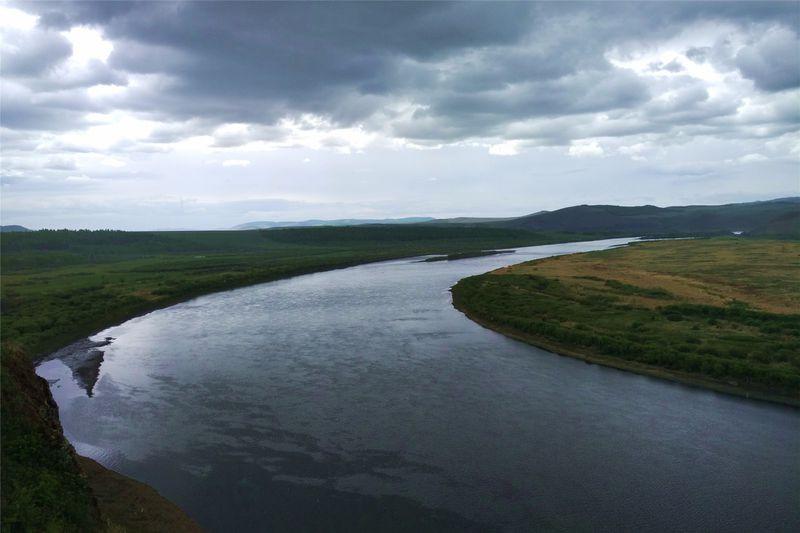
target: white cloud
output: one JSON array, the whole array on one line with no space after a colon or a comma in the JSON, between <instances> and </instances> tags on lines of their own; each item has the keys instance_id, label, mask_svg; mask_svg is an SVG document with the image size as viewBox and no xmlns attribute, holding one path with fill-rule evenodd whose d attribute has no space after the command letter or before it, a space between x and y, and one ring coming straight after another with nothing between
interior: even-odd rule
<instances>
[{"instance_id":1,"label":"white cloud","mask_svg":"<svg viewBox=\"0 0 800 533\"><path fill-rule=\"evenodd\" d=\"M573 141L569 147L568 154L573 157L597 157L602 156L605 154L604 150L597 140L590 141L582 140L578 141Z\"/></svg>"},{"instance_id":2,"label":"white cloud","mask_svg":"<svg viewBox=\"0 0 800 533\"><path fill-rule=\"evenodd\" d=\"M499 156L511 156L519 154L519 143L516 141L507 141L502 143L490 145L489 150L489 154Z\"/></svg>"},{"instance_id":3,"label":"white cloud","mask_svg":"<svg viewBox=\"0 0 800 533\"><path fill-rule=\"evenodd\" d=\"M1 5L0 6L0 28L5 28L21 30L29 30L35 27L39 18L38 16L32 15L20 10Z\"/></svg>"},{"instance_id":4,"label":"white cloud","mask_svg":"<svg viewBox=\"0 0 800 533\"><path fill-rule=\"evenodd\" d=\"M118 158L108 156L110 157L105 157L100 161L103 165L115 168L125 167L127 163L123 160Z\"/></svg>"},{"instance_id":5,"label":"white cloud","mask_svg":"<svg viewBox=\"0 0 800 533\"><path fill-rule=\"evenodd\" d=\"M94 180L88 176L84 175L73 175L65 178L65 181L75 183L86 183L90 182Z\"/></svg>"},{"instance_id":6,"label":"white cloud","mask_svg":"<svg viewBox=\"0 0 800 533\"><path fill-rule=\"evenodd\" d=\"M227 167L247 167L251 165L251 161L242 159L230 159L222 162L222 166Z\"/></svg>"},{"instance_id":7,"label":"white cloud","mask_svg":"<svg viewBox=\"0 0 800 533\"><path fill-rule=\"evenodd\" d=\"M752 153L743 156L738 159L739 162L744 163L751 163L756 162L767 161L768 159L767 157L761 154L756 153Z\"/></svg>"},{"instance_id":8,"label":"white cloud","mask_svg":"<svg viewBox=\"0 0 800 533\"><path fill-rule=\"evenodd\" d=\"M649 143L643 142L630 145L621 146L616 150L621 154L629 156L631 160L641 162L647 161L647 157L643 155L651 149Z\"/></svg>"},{"instance_id":9,"label":"white cloud","mask_svg":"<svg viewBox=\"0 0 800 533\"><path fill-rule=\"evenodd\" d=\"M76 26L61 34L70 41L72 48L72 56L69 60L79 63L84 63L94 59L106 62L114 47L112 42L104 39L101 31L95 28L84 26Z\"/></svg>"}]
</instances>

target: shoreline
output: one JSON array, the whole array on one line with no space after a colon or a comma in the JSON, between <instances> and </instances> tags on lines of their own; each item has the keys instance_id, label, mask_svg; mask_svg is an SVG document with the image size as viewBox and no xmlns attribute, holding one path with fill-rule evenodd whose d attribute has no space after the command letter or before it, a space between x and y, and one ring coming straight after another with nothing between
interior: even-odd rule
<instances>
[{"instance_id":1,"label":"shoreline","mask_svg":"<svg viewBox=\"0 0 800 533\"><path fill-rule=\"evenodd\" d=\"M506 326L495 324L478 316L463 305L451 287L452 306L480 326L515 340L547 351L555 355L581 360L588 364L594 364L632 373L660 379L692 387L752 400L778 404L791 408L800 408L800 399L736 386L730 384L643 364L583 351L530 334L518 331Z\"/></svg>"},{"instance_id":2,"label":"shoreline","mask_svg":"<svg viewBox=\"0 0 800 533\"><path fill-rule=\"evenodd\" d=\"M242 283L233 282L229 286L207 290L191 291L181 295L148 304L114 316L107 321L99 321L99 325L93 325L89 330L63 337L56 342L48 343L47 347L39 350L31 356L31 362L34 368L43 362L54 353L84 339L89 339L107 329L118 326L130 320L144 316L150 313L176 305L188 302L196 298L243 288L251 287L262 284L289 279L301 276L343 269L370 264L419 257L418 253L411 255L403 255L357 261L351 261L339 264L320 265L317 267L303 268L293 272L283 273L276 276L270 275L256 281L248 280Z\"/></svg>"},{"instance_id":3,"label":"shoreline","mask_svg":"<svg viewBox=\"0 0 800 533\"><path fill-rule=\"evenodd\" d=\"M103 519L110 521L113 526L119 526L113 519L122 517L140 522L146 514L167 519L175 531L204 531L185 510L161 494L152 486L109 468L89 457L74 453L79 471L88 482ZM401 255L332 264L323 264L290 272L267 276L255 282L233 283L222 289L206 291L191 291L185 294L129 310L93 326L89 332L84 331L69 336L67 340L59 339L55 347L45 347L28 359L31 374L43 383L49 402L56 406L48 381L36 374L36 368L53 354L81 340L88 339L109 328L114 327L141 316L204 296L296 277L375 263L418 257L418 254ZM139 505L135 511L129 510L132 497ZM72 444L61 431L62 438L72 448ZM115 494L119 501L115 501Z\"/></svg>"}]
</instances>

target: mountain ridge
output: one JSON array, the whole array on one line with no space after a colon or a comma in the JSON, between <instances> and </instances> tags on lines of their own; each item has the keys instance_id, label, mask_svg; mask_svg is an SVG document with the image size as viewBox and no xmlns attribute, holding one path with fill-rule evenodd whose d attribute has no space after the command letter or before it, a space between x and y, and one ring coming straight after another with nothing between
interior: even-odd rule
<instances>
[{"instance_id":1,"label":"mountain ridge","mask_svg":"<svg viewBox=\"0 0 800 533\"><path fill-rule=\"evenodd\" d=\"M800 197L789 197L764 201L716 205L697 205L660 207L652 205L635 206L595 205L578 205L547 212L537 213L494 224L502 227L540 231L588 232L605 231L623 234L713 233L738 232L766 235L788 234L800 236Z\"/></svg>"},{"instance_id":2,"label":"mountain ridge","mask_svg":"<svg viewBox=\"0 0 800 533\"><path fill-rule=\"evenodd\" d=\"M234 230L243 230L264 229L286 227L305 227L328 226L348 226L372 224L411 224L429 222L435 220L433 217L404 217L402 218L372 219L314 219L299 221L255 221L241 224L233 227Z\"/></svg>"}]
</instances>

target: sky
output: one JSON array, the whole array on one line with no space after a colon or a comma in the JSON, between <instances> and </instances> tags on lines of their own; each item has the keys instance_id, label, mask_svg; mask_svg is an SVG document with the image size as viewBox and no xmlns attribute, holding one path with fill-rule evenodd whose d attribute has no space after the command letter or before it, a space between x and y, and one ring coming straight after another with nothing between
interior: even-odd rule
<instances>
[{"instance_id":1,"label":"sky","mask_svg":"<svg viewBox=\"0 0 800 533\"><path fill-rule=\"evenodd\" d=\"M220 229L251 221L420 216L516 216L579 204L660 205L717 204L800 195L800 2L496 3L421 3L8 2L0 4L1 222L35 228Z\"/></svg>"}]
</instances>

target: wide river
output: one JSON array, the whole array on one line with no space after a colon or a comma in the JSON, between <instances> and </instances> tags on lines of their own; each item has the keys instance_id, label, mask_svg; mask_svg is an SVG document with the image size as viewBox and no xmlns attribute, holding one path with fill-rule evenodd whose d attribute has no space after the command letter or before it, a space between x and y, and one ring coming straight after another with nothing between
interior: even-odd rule
<instances>
[{"instance_id":1,"label":"wide river","mask_svg":"<svg viewBox=\"0 0 800 533\"><path fill-rule=\"evenodd\" d=\"M452 307L449 288L461 278L530 259L610 247L628 240L609 240L522 248L511 254L447 262L392 261L309 275L200 297L132 320L99 333L93 340L113 337L109 345L91 347L88 340L61 351L36 369L50 381L66 434L78 452L154 487L211 531L435 531L448 530L511 531L549 530L800 531L800 410L733 397L590 364L537 349L477 326Z\"/></svg>"}]
</instances>

